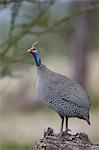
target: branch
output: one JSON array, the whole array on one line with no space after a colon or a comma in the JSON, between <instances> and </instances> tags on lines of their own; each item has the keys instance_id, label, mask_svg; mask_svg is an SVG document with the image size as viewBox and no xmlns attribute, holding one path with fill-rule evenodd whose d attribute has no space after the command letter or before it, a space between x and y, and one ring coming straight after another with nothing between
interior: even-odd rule
<instances>
[{"instance_id":1,"label":"branch","mask_svg":"<svg viewBox=\"0 0 99 150\"><path fill-rule=\"evenodd\" d=\"M56 33L54 29L57 27L58 27L65 22L65 23L69 21L75 17L76 17L85 13L91 13L97 11L98 8L99 10L99 6L98 3L99 5L98 1L96 6L91 6L88 8L86 8L74 13L74 12L70 14L62 19L54 23L50 26L49 27L44 29L40 31L35 31L31 30L33 31L29 30L28 29L27 33L32 34L39 35L44 34L50 32L55 32ZM23 24L25 25L17 26L21 28L24 26L27 26L25 27L30 28L30 26L26 24L27 25Z\"/></svg>"},{"instance_id":2,"label":"branch","mask_svg":"<svg viewBox=\"0 0 99 150\"><path fill-rule=\"evenodd\" d=\"M12 23L11 21L12 25L11 23L11 28L10 30L11 36L8 37L10 37L5 43L4 45L4 42L2 46L1 44L0 46L3 50L4 48L3 52L0 53L1 58L2 57L8 52L10 48L20 40L21 40L22 36L23 37L30 32L31 29L39 23L39 19L43 17L42 16L46 13L46 10L53 4L55 0L50 0L45 3L49 4L46 6L46 9L43 9L39 10L39 12L37 16L28 24L20 26L24 29L19 33L18 32L16 36L12 36L12 31L14 30L15 17L16 17L21 4L21 1L20 4L18 0L17 1L14 5L14 9L17 5L16 11L11 15L15 15L14 16L14 17L12 16L12 21L11 19ZM40 1L35 1L33 2L40 3L38 2ZM43 3L43 2L39 2L41 3ZM11 0L10 2L12 2Z\"/></svg>"},{"instance_id":3,"label":"branch","mask_svg":"<svg viewBox=\"0 0 99 150\"><path fill-rule=\"evenodd\" d=\"M75 135L69 134L68 132L68 134L64 132L63 135L58 134L54 134L53 129L49 128L48 128L46 132L44 134L44 138L38 141L35 145L35 150L42 150L40 149L45 150L86 150L84 149L89 150L98 150L99 148L99 144L92 144L88 137L88 135L84 133L78 133Z\"/></svg>"},{"instance_id":4,"label":"branch","mask_svg":"<svg viewBox=\"0 0 99 150\"><path fill-rule=\"evenodd\" d=\"M0 55L3 56L8 52L12 45L16 43L27 34L30 34L30 32L36 35L44 34L50 32L63 23L69 21L74 17L87 13L92 13L98 10L96 9L99 9L99 2L95 3L98 5L88 7L84 9L82 9L79 11L74 13L74 12L70 14L62 19L54 23L52 24L54 25L48 26L50 27L43 29L45 30L40 31L36 31L38 32L32 30L32 31L30 30L34 27L32 26L36 26L38 24L40 16L41 18L42 16L43 15L45 11L44 10L40 11L40 13L38 15L31 23L24 25L25 27L23 29L23 31L20 31L22 32L14 37L11 38L13 39L11 44L8 39L8 41L5 42L9 44L7 46L2 53ZM19 26L22 27L23 27L23 26Z\"/></svg>"},{"instance_id":5,"label":"branch","mask_svg":"<svg viewBox=\"0 0 99 150\"><path fill-rule=\"evenodd\" d=\"M13 0L0 0L0 5L4 5L4 6L8 4L15 3L24 2L24 1L32 3L36 3L45 4L50 4L54 3L55 0L48 0L44 1L36 0L15 0L17 1Z\"/></svg>"},{"instance_id":6,"label":"branch","mask_svg":"<svg viewBox=\"0 0 99 150\"><path fill-rule=\"evenodd\" d=\"M17 3L16 0L14 4L13 4L11 18L11 25L9 33L10 39L12 37L12 33L14 29L15 22L17 15L18 17L20 6L21 8L21 2Z\"/></svg>"},{"instance_id":7,"label":"branch","mask_svg":"<svg viewBox=\"0 0 99 150\"><path fill-rule=\"evenodd\" d=\"M4 42L7 43L8 43L6 47L4 48L3 52L1 52L0 56L3 57L9 50L13 44L15 44L23 37L30 31L32 27L36 25L36 24L39 20L40 16L41 18L44 12L42 11L40 11L36 18L30 22L31 23L27 26L19 33L14 37L12 37L12 41L10 43L9 39L10 40L9 38L8 41ZM5 46L7 44L3 45Z\"/></svg>"}]
</instances>

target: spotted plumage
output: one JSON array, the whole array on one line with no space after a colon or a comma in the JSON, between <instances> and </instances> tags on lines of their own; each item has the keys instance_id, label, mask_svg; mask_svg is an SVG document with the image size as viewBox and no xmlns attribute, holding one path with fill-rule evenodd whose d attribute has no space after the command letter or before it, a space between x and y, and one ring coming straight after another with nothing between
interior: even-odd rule
<instances>
[{"instance_id":1,"label":"spotted plumage","mask_svg":"<svg viewBox=\"0 0 99 150\"><path fill-rule=\"evenodd\" d=\"M64 116L66 119L66 131L68 131L68 117L76 117L86 120L90 125L89 117L90 101L88 96L85 91L77 82L70 79L64 76L54 72L50 70L44 65L41 62L40 56L36 50L35 46L32 47L32 48L28 50L33 56L35 60L37 68L37 87L39 96L42 101L42 102L55 111L60 115L62 121L61 124L61 133L63 130Z\"/></svg>"}]
</instances>

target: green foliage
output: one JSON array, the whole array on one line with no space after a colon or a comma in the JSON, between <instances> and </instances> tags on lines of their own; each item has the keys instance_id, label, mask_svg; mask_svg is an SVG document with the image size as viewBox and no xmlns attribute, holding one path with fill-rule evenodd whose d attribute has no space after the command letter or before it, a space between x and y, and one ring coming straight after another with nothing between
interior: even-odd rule
<instances>
[{"instance_id":1,"label":"green foliage","mask_svg":"<svg viewBox=\"0 0 99 150\"><path fill-rule=\"evenodd\" d=\"M41 16L38 21L37 25L41 26L42 27L47 27L49 24L49 20L50 16L48 10L46 11L44 11L44 15Z\"/></svg>"}]
</instances>

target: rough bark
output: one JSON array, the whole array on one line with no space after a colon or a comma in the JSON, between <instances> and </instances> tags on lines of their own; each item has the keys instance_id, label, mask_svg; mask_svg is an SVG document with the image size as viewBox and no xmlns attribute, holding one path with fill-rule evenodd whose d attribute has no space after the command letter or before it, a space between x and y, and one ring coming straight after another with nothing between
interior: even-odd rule
<instances>
[{"instance_id":1,"label":"rough bark","mask_svg":"<svg viewBox=\"0 0 99 150\"><path fill-rule=\"evenodd\" d=\"M88 135L84 133L78 133L75 135L69 134L68 132L68 134L64 132L63 133L62 135L58 134L54 134L53 129L49 128L48 128L46 132L44 132L44 138L39 140L35 145L35 150L99 150L99 144L92 144L89 138L88 139Z\"/></svg>"}]
</instances>

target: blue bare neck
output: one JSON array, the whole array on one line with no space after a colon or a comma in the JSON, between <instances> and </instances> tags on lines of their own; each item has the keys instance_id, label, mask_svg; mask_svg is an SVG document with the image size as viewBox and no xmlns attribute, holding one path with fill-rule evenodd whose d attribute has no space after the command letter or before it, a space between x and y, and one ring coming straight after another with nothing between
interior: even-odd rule
<instances>
[{"instance_id":1,"label":"blue bare neck","mask_svg":"<svg viewBox=\"0 0 99 150\"><path fill-rule=\"evenodd\" d=\"M33 53L32 54L32 55L35 60L37 66L40 66L41 62L41 59L39 54L36 49L35 49Z\"/></svg>"}]
</instances>

